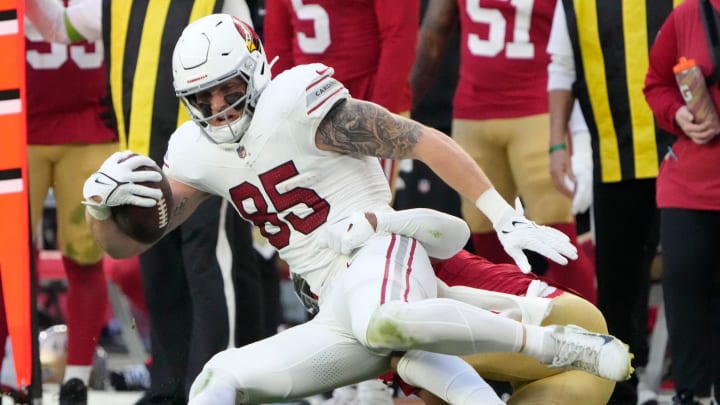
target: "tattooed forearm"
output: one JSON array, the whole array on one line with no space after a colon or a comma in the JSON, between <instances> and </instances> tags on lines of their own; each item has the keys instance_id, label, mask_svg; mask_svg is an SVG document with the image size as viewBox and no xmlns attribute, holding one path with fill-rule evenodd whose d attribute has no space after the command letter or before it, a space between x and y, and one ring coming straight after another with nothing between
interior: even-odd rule
<instances>
[{"instance_id":1,"label":"tattooed forearm","mask_svg":"<svg viewBox=\"0 0 720 405\"><path fill-rule=\"evenodd\" d=\"M188 204L189 198L184 198L179 201L175 201L173 210L170 217L171 223L177 221L179 217L181 219L185 217L185 212Z\"/></svg>"},{"instance_id":2,"label":"tattooed forearm","mask_svg":"<svg viewBox=\"0 0 720 405\"><path fill-rule=\"evenodd\" d=\"M316 140L321 149L334 151L358 156L365 155L396 159L411 158L414 148L418 141L422 128L418 123L412 121L390 113L386 110L374 104L356 100L348 100L336 106L323 120L318 129Z\"/></svg>"}]
</instances>

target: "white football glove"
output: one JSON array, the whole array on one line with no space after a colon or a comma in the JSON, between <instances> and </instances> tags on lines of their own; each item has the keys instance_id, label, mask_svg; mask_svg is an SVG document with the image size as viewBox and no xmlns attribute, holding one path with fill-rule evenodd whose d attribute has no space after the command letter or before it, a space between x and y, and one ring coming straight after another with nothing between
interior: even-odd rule
<instances>
[{"instance_id":1,"label":"white football glove","mask_svg":"<svg viewBox=\"0 0 720 405\"><path fill-rule=\"evenodd\" d=\"M574 183L569 177L565 178L566 185L574 191L572 206L572 213L575 215L586 211L591 207L593 196L593 169L592 152L589 132L573 133L573 150L571 160L572 169L575 179Z\"/></svg>"},{"instance_id":2,"label":"white football glove","mask_svg":"<svg viewBox=\"0 0 720 405\"><path fill-rule=\"evenodd\" d=\"M102 220L107 219L110 215L110 207L129 204L144 207L150 207L155 206L157 202L162 196L162 190L137 184L141 182L158 182L162 180L162 175L158 172L149 170L135 171L138 167L145 166L157 167L156 163L148 157L140 155L135 155L129 151L113 153L102 165L99 170L91 175L86 181L83 188L84 203L87 207L90 214L97 219Z\"/></svg>"},{"instance_id":3,"label":"white football glove","mask_svg":"<svg viewBox=\"0 0 720 405\"><path fill-rule=\"evenodd\" d=\"M523 208L519 198L515 200L515 210L509 210L494 226L500 240L505 250L513 259L523 273L528 273L532 270L523 249L530 250L540 254L557 263L564 265L568 263L567 258L574 259L578 257L576 248L570 241L569 237L560 231L550 227L539 225L525 217Z\"/></svg>"},{"instance_id":4,"label":"white football glove","mask_svg":"<svg viewBox=\"0 0 720 405\"><path fill-rule=\"evenodd\" d=\"M349 255L373 236L375 231L363 212L356 212L349 217L332 224L328 224L320 238L319 243L320 247L326 247L344 255Z\"/></svg>"},{"instance_id":5,"label":"white football glove","mask_svg":"<svg viewBox=\"0 0 720 405\"><path fill-rule=\"evenodd\" d=\"M568 263L568 258L574 259L578 257L576 248L570 241L569 237L560 231L550 227L539 225L525 217L523 207L518 197L515 202L515 209L505 202L495 189L489 189L476 202L476 206L489 217L501 243L506 251L523 273L528 273L532 270L529 262L523 251L524 249L533 251L542 255L557 263L564 265Z\"/></svg>"},{"instance_id":6,"label":"white football glove","mask_svg":"<svg viewBox=\"0 0 720 405\"><path fill-rule=\"evenodd\" d=\"M591 140L589 131L578 101L575 100L569 124L572 137L572 147L571 166L573 174L575 178L574 184L566 178L568 188L574 190L572 206L572 214L578 214L587 211L591 205L593 197L592 193L593 187L593 162Z\"/></svg>"}]
</instances>

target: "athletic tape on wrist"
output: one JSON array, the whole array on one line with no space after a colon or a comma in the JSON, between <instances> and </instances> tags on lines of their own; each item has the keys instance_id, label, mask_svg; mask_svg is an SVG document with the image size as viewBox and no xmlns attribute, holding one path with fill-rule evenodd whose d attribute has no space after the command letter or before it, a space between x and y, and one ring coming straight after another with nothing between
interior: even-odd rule
<instances>
[{"instance_id":1,"label":"athletic tape on wrist","mask_svg":"<svg viewBox=\"0 0 720 405\"><path fill-rule=\"evenodd\" d=\"M490 188L483 193L475 202L475 206L483 212L490 220L494 225L498 222L508 210L513 210L513 209L494 188Z\"/></svg>"}]
</instances>

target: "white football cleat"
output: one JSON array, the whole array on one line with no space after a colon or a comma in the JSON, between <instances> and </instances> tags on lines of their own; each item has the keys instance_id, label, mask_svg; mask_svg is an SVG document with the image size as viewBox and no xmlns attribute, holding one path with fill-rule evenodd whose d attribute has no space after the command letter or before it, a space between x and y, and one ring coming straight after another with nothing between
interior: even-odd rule
<instances>
[{"instance_id":1,"label":"white football cleat","mask_svg":"<svg viewBox=\"0 0 720 405\"><path fill-rule=\"evenodd\" d=\"M557 345L555 354L550 367L579 369L606 379L617 381L624 381L628 379L633 371L631 364L633 356L628 350L628 346L618 339L610 335L594 333L575 325L554 325L550 335Z\"/></svg>"}]
</instances>

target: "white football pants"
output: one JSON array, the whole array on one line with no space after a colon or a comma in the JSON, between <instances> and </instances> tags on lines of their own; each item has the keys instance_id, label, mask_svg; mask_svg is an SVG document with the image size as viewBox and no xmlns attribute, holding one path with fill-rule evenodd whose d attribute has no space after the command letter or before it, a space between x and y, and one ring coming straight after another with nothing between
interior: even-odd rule
<instances>
[{"instance_id":1,"label":"white football pants","mask_svg":"<svg viewBox=\"0 0 720 405\"><path fill-rule=\"evenodd\" d=\"M523 336L522 324L455 300L437 298L436 279L425 250L413 239L396 235L377 235L355 253L346 269L339 272L324 291L318 315L312 320L245 347L226 350L213 356L191 387L190 404L217 404L234 390L240 403L278 402L287 399L304 397L375 377L389 370L389 355L392 351L423 350L451 354L466 354L482 352L517 352L521 348ZM477 386L486 386L478 375Z\"/></svg>"}]
</instances>

